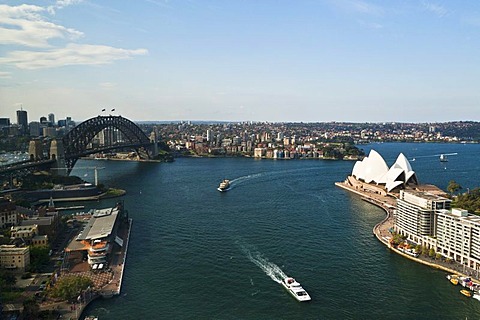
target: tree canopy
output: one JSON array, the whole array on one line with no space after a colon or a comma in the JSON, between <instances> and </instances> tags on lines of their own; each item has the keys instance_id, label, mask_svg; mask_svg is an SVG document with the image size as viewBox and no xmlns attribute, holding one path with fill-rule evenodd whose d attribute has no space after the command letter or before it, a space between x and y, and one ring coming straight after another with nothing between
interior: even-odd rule
<instances>
[{"instance_id":1,"label":"tree canopy","mask_svg":"<svg viewBox=\"0 0 480 320\"><path fill-rule=\"evenodd\" d=\"M455 197L452 203L452 207L461 208L467 210L471 213L480 213L480 188L476 188L474 189L469 191L469 192L461 194Z\"/></svg>"},{"instance_id":2,"label":"tree canopy","mask_svg":"<svg viewBox=\"0 0 480 320\"><path fill-rule=\"evenodd\" d=\"M92 281L89 277L83 276L65 276L59 278L55 284L55 286L51 289L51 293L52 297L57 298L64 300L73 300L77 298L81 292L89 287L94 286Z\"/></svg>"}]
</instances>

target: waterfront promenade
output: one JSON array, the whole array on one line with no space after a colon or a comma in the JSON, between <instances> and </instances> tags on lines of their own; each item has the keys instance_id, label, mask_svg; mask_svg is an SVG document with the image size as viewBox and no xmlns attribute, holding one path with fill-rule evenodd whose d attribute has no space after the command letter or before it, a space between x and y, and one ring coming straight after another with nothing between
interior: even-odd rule
<instances>
[{"instance_id":1,"label":"waterfront promenade","mask_svg":"<svg viewBox=\"0 0 480 320\"><path fill-rule=\"evenodd\" d=\"M376 193L363 191L359 190L347 183L343 182L336 182L335 185L360 196L363 200L373 204L383 209L386 213L386 217L373 227L373 233L376 238L394 252L404 257L419 263L454 274L466 277L471 277L474 282L480 282L480 278L477 271L470 270L466 270L464 266L458 264L453 262L448 262L420 255L416 257L407 254L390 245L390 240L392 236L391 230L393 230L394 224L394 219L393 214L396 207L396 199L391 197L381 195Z\"/></svg>"},{"instance_id":2,"label":"waterfront promenade","mask_svg":"<svg viewBox=\"0 0 480 320\"><path fill-rule=\"evenodd\" d=\"M109 298L120 294L127 255L132 225L132 219L129 219L127 223L123 223L119 229L117 234L123 241L123 245L117 249L112 251L109 268L107 271L97 272L93 272L87 264L77 265L66 274L80 275L90 277L94 283L94 289L85 291L81 293L78 300L74 303L66 302L67 301L47 303L41 305L41 311L49 310L54 311L63 319L77 320L89 315L83 314L85 308L93 301L99 298ZM82 266L87 268L82 269Z\"/></svg>"}]
</instances>

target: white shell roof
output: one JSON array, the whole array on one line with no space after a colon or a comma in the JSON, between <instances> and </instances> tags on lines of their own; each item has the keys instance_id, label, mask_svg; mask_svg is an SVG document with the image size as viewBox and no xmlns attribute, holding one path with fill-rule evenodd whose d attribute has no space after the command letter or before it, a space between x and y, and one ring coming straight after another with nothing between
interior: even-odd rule
<instances>
[{"instance_id":1,"label":"white shell roof","mask_svg":"<svg viewBox=\"0 0 480 320\"><path fill-rule=\"evenodd\" d=\"M401 152L394 163L389 169L383 157L379 153L372 149L367 157L366 157L361 161L357 161L353 167L352 174L357 179L362 180L368 183L384 184L388 192L403 184L412 183L418 184L417 178L407 158Z\"/></svg>"}]
</instances>

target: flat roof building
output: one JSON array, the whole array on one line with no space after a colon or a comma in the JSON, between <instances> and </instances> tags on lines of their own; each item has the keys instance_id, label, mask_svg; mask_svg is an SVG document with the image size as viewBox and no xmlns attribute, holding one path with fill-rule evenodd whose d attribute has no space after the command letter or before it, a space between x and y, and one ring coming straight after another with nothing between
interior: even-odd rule
<instances>
[{"instance_id":1,"label":"flat roof building","mask_svg":"<svg viewBox=\"0 0 480 320\"><path fill-rule=\"evenodd\" d=\"M19 248L14 245L0 245L0 267L6 269L16 270L24 272L30 264L30 254L29 247L23 247Z\"/></svg>"}]
</instances>

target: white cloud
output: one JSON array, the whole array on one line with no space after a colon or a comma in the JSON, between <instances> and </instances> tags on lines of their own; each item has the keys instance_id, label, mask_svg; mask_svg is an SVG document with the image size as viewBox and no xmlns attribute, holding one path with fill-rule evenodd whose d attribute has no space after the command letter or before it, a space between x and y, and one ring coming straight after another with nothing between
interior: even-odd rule
<instances>
[{"instance_id":1,"label":"white cloud","mask_svg":"<svg viewBox=\"0 0 480 320\"><path fill-rule=\"evenodd\" d=\"M108 82L104 82L99 84L100 86L101 87L105 89L110 89L116 87L117 85L116 83Z\"/></svg>"},{"instance_id":2,"label":"white cloud","mask_svg":"<svg viewBox=\"0 0 480 320\"><path fill-rule=\"evenodd\" d=\"M330 2L343 10L349 11L353 11L358 13L378 16L382 16L384 14L384 10L382 7L360 0L334 0Z\"/></svg>"},{"instance_id":3,"label":"white cloud","mask_svg":"<svg viewBox=\"0 0 480 320\"><path fill-rule=\"evenodd\" d=\"M44 8L33 5L24 5L14 7L6 5L0 5L0 44L9 45L20 45L29 47L40 48L50 47L48 41L52 39L67 39L74 40L84 35L83 33L76 30L57 25L48 21L40 14L46 11Z\"/></svg>"},{"instance_id":4,"label":"white cloud","mask_svg":"<svg viewBox=\"0 0 480 320\"><path fill-rule=\"evenodd\" d=\"M425 1L421 4L423 4L424 9L436 15L440 18L441 18L448 14L449 12L446 8L441 5L432 3Z\"/></svg>"},{"instance_id":5,"label":"white cloud","mask_svg":"<svg viewBox=\"0 0 480 320\"><path fill-rule=\"evenodd\" d=\"M382 29L383 27L383 25L378 23L373 22L369 22L361 20L359 20L359 24L366 27L366 28L373 29Z\"/></svg>"},{"instance_id":6,"label":"white cloud","mask_svg":"<svg viewBox=\"0 0 480 320\"><path fill-rule=\"evenodd\" d=\"M74 44L69 44L64 48L58 48L45 51L17 51L9 52L5 58L0 58L0 63L11 64L21 69L36 69L60 67L70 65L98 65L111 63L116 60L127 59L136 55L144 55L149 52L145 49L130 50L100 45Z\"/></svg>"},{"instance_id":7,"label":"white cloud","mask_svg":"<svg viewBox=\"0 0 480 320\"><path fill-rule=\"evenodd\" d=\"M79 3L83 0L57 0L54 6L46 8L33 5L24 5L16 6L0 5L0 45L15 45L38 49L7 51L0 59L0 64L12 65L21 69L36 69L60 67L70 65L98 65L111 63L116 60L127 59L133 56L147 54L147 49L130 50L102 45L78 44L69 42L75 40L84 35L82 32L49 22L45 16L50 11ZM49 40L64 40L65 45L52 45Z\"/></svg>"},{"instance_id":8,"label":"white cloud","mask_svg":"<svg viewBox=\"0 0 480 320\"><path fill-rule=\"evenodd\" d=\"M55 10L60 9L62 9L68 6L77 4L82 2L84 0L57 0L55 4L56 5L49 6L47 9L49 13L54 14L55 14Z\"/></svg>"}]
</instances>

